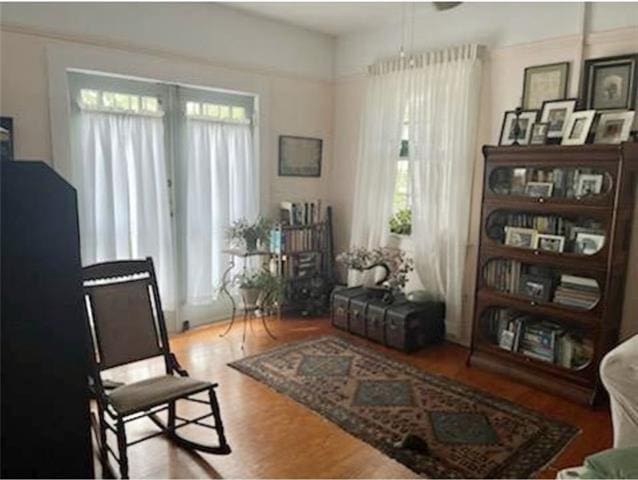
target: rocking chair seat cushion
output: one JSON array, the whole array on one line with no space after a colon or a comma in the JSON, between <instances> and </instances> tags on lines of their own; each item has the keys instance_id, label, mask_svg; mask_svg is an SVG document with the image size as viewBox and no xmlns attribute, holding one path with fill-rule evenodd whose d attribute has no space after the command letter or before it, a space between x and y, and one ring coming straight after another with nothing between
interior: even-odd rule
<instances>
[{"instance_id":1,"label":"rocking chair seat cushion","mask_svg":"<svg viewBox=\"0 0 638 480\"><path fill-rule=\"evenodd\" d=\"M120 415L126 415L140 411L146 410L164 403L206 390L215 384L186 377L179 377L171 375L164 375L121 386L111 391L109 395L110 403Z\"/></svg>"}]
</instances>

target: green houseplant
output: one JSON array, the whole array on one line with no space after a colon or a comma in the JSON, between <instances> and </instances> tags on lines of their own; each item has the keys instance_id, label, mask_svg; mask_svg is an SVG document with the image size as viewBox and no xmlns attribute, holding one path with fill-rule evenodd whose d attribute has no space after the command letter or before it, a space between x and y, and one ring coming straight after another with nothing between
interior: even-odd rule
<instances>
[{"instance_id":1,"label":"green houseplant","mask_svg":"<svg viewBox=\"0 0 638 480\"><path fill-rule=\"evenodd\" d=\"M283 297L283 283L281 278L272 274L268 269L261 269L254 271L244 271L236 276L234 282L239 289L243 301L246 307L258 307L266 312L280 303Z\"/></svg>"},{"instance_id":2,"label":"green houseplant","mask_svg":"<svg viewBox=\"0 0 638 480\"><path fill-rule=\"evenodd\" d=\"M260 216L255 223L249 223L246 219L242 218L233 222L226 232L227 236L232 243L241 245L249 251L253 251L257 250L259 242L263 244L268 242L272 225L270 221Z\"/></svg>"}]
</instances>

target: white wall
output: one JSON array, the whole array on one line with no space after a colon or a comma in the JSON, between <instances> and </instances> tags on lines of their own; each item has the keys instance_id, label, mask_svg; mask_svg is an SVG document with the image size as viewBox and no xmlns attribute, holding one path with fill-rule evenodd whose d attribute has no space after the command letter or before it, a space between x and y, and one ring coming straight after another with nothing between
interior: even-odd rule
<instances>
[{"instance_id":1,"label":"white wall","mask_svg":"<svg viewBox=\"0 0 638 480\"><path fill-rule=\"evenodd\" d=\"M66 67L88 68L92 58L97 70L174 82L247 91L261 94L260 129L263 192L266 205L272 209L281 199L324 198L331 165L333 114L332 86L334 41L331 37L256 17L214 4L2 4L0 10L0 112L15 119L15 158L50 161L56 153L51 140L52 127L64 119L50 110L49 83L53 65L47 65L51 51L68 52ZM277 137L279 133L324 138L323 166L325 174L319 179L284 178L277 175ZM66 102L62 89L51 89L54 103ZM66 159L57 159L55 164L63 164Z\"/></svg>"},{"instance_id":2,"label":"white wall","mask_svg":"<svg viewBox=\"0 0 638 480\"><path fill-rule=\"evenodd\" d=\"M17 3L0 4L0 21L2 25L33 28L53 35L59 34L85 42L92 41L102 45L118 46L127 49L132 46L152 52L171 53L187 58L210 61L218 65L241 67L327 80L331 80L333 75L333 37L252 15L210 2L204 3L175 2L171 3L136 3L130 2L108 3L95 2L85 3Z\"/></svg>"},{"instance_id":3,"label":"white wall","mask_svg":"<svg viewBox=\"0 0 638 480\"><path fill-rule=\"evenodd\" d=\"M587 35L581 36L583 4L493 4L467 3L451 11L417 16L415 23L414 51L423 51L468 42L488 44L488 54L484 64L478 145L497 143L503 112L519 105L522 93L523 69L528 66L563 61L571 61L570 96L577 96L581 64L581 51L585 59L619 54L638 52L638 3L591 5L586 14ZM368 32L353 33L337 39L335 94L335 145L330 197L335 207L336 251L348 248L353 199L353 182L358 151L359 122L362 111L366 81L364 73L366 66L380 59L397 55L400 44L400 24ZM477 151L472 202L472 222L464 289L464 318L471 323L478 238L482 167L482 156ZM638 278L638 209L637 206L622 328L622 336L638 332L638 297L634 291ZM594 28L607 29L598 33Z\"/></svg>"},{"instance_id":4,"label":"white wall","mask_svg":"<svg viewBox=\"0 0 638 480\"><path fill-rule=\"evenodd\" d=\"M416 51L435 49L463 43L477 43L485 45L491 49L580 34L582 30L585 4L578 2L563 3L555 2L531 2L527 3L511 2L494 3L484 2L467 2L449 11L435 11L431 9L417 9L413 21L409 9L403 36L402 20L377 29L352 33L338 37L335 62L335 73L337 78L364 72L366 66L382 58L395 56L401 45L402 37L405 37L405 48L409 50L411 46ZM638 25L638 2L615 3L588 3L586 20L589 33ZM412 36L412 21L415 28Z\"/></svg>"}]
</instances>

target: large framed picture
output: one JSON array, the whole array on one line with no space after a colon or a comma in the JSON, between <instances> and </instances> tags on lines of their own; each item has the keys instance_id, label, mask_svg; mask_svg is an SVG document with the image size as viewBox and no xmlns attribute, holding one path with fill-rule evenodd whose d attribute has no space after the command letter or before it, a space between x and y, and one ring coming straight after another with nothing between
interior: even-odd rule
<instances>
[{"instance_id":1,"label":"large framed picture","mask_svg":"<svg viewBox=\"0 0 638 480\"><path fill-rule=\"evenodd\" d=\"M564 145L580 145L585 144L591 128L596 113L595 110L589 110L574 112L569 118L564 133L561 144Z\"/></svg>"},{"instance_id":2,"label":"large framed picture","mask_svg":"<svg viewBox=\"0 0 638 480\"><path fill-rule=\"evenodd\" d=\"M287 136L281 135L279 138L279 176L314 177L321 177L322 150L323 139L294 136Z\"/></svg>"},{"instance_id":3,"label":"large framed picture","mask_svg":"<svg viewBox=\"0 0 638 480\"><path fill-rule=\"evenodd\" d=\"M523 95L523 109L540 109L545 101L561 99L567 97L567 89L569 73L569 62L558 63L527 67L524 72Z\"/></svg>"},{"instance_id":4,"label":"large framed picture","mask_svg":"<svg viewBox=\"0 0 638 480\"><path fill-rule=\"evenodd\" d=\"M637 92L637 82L638 54L625 55L586 60L583 75L583 89L581 93L585 108L598 110L631 109L636 108Z\"/></svg>"},{"instance_id":5,"label":"large framed picture","mask_svg":"<svg viewBox=\"0 0 638 480\"><path fill-rule=\"evenodd\" d=\"M627 111L625 112L610 112L602 113L599 118L595 136L594 143L599 144L618 144L629 139L630 132L634 121L635 111Z\"/></svg>"},{"instance_id":6,"label":"large framed picture","mask_svg":"<svg viewBox=\"0 0 638 480\"><path fill-rule=\"evenodd\" d=\"M516 115L515 111L506 111L504 117L499 141L499 145L512 145L516 141L521 145L525 145L529 144L532 130L532 125L536 122L538 114L538 110L531 110L527 111L522 111L518 118L519 132L515 139L515 127Z\"/></svg>"},{"instance_id":7,"label":"large framed picture","mask_svg":"<svg viewBox=\"0 0 638 480\"><path fill-rule=\"evenodd\" d=\"M576 107L577 99L564 99L566 100L549 101L543 102L541 117L540 121L549 123L548 129L547 138L562 138L563 136L569 119Z\"/></svg>"}]
</instances>

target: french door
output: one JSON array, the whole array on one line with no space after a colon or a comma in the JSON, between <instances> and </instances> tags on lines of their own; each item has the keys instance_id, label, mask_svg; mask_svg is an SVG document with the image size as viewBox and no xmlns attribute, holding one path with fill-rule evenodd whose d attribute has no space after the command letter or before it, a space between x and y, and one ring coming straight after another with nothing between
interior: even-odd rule
<instances>
[{"instance_id":1,"label":"french door","mask_svg":"<svg viewBox=\"0 0 638 480\"><path fill-rule=\"evenodd\" d=\"M255 155L254 100L252 96L81 72L69 72L69 85L71 94L73 178L78 191L83 264L150 256L154 258L164 309L176 315L169 314L166 320L175 322L174 329L183 319L198 323L225 314L225 306L217 302L216 292L227 260L222 254L225 228L237 218L256 218L259 208L259 171Z\"/></svg>"}]
</instances>

